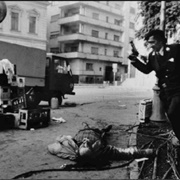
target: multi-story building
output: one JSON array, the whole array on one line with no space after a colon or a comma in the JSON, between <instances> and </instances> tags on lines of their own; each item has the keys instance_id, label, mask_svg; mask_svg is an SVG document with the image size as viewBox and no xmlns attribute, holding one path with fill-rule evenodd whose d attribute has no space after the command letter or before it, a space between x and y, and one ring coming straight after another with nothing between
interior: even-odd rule
<instances>
[{"instance_id":1,"label":"multi-story building","mask_svg":"<svg viewBox=\"0 0 180 180\"><path fill-rule=\"evenodd\" d=\"M136 2L128 1L62 1L58 2L54 1L48 8L48 37L49 39L48 50L68 58L70 61L71 68L73 73L77 78L75 83L101 83L105 81L113 82L115 80L120 82L124 80L124 77L128 75L129 60L127 58L130 48L129 41L134 38L134 28L135 24L134 20L136 15L136 9L137 7Z\"/></svg>"},{"instance_id":2,"label":"multi-story building","mask_svg":"<svg viewBox=\"0 0 180 180\"><path fill-rule=\"evenodd\" d=\"M0 23L0 41L3 41L12 43L29 47L32 47L40 49L46 50L47 46L47 6L50 4L46 1L5 1L7 8L7 15L2 23Z\"/></svg>"}]
</instances>

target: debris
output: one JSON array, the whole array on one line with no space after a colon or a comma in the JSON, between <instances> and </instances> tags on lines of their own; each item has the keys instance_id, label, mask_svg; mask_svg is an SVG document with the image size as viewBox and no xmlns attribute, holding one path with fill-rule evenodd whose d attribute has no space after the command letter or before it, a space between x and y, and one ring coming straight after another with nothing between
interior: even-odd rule
<instances>
[{"instance_id":1,"label":"debris","mask_svg":"<svg viewBox=\"0 0 180 180\"><path fill-rule=\"evenodd\" d=\"M119 107L126 109L128 107L125 105L119 105Z\"/></svg>"},{"instance_id":2,"label":"debris","mask_svg":"<svg viewBox=\"0 0 180 180\"><path fill-rule=\"evenodd\" d=\"M29 130L33 131L36 129L32 128Z\"/></svg>"},{"instance_id":3,"label":"debris","mask_svg":"<svg viewBox=\"0 0 180 180\"><path fill-rule=\"evenodd\" d=\"M61 117L59 118L53 117L52 120L59 123L65 123L67 121Z\"/></svg>"},{"instance_id":4,"label":"debris","mask_svg":"<svg viewBox=\"0 0 180 180\"><path fill-rule=\"evenodd\" d=\"M172 172L172 167L170 166L168 170L166 172L162 178L162 179L166 179L166 178L170 172L171 170Z\"/></svg>"},{"instance_id":5,"label":"debris","mask_svg":"<svg viewBox=\"0 0 180 180\"><path fill-rule=\"evenodd\" d=\"M64 106L73 107L77 106L76 105L76 103L72 102L66 102L65 101Z\"/></svg>"},{"instance_id":6,"label":"debris","mask_svg":"<svg viewBox=\"0 0 180 180\"><path fill-rule=\"evenodd\" d=\"M150 159L148 158L141 158L139 159L135 159L136 162L139 162L144 161Z\"/></svg>"}]
</instances>

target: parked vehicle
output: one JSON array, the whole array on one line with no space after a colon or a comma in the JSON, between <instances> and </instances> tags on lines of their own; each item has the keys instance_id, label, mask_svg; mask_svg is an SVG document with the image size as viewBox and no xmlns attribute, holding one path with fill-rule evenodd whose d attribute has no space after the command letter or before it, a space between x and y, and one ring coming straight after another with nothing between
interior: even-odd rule
<instances>
[{"instance_id":1,"label":"parked vehicle","mask_svg":"<svg viewBox=\"0 0 180 180\"><path fill-rule=\"evenodd\" d=\"M68 59L52 53L48 53L44 50L39 49L31 47L27 47L19 45L6 42L0 41L0 48L1 46L0 55L0 60L4 59L8 59L11 63L15 65L15 71L17 76L20 77L25 78L25 92L27 95L27 102L29 106L35 106L39 104L41 100L48 101L50 102L52 97L58 98L60 105L63 99L66 94L74 95L75 93L73 92L74 88L74 84L72 74L69 63L68 64ZM5 78L5 74L0 74L0 86L5 86L9 84Z\"/></svg>"}]
</instances>

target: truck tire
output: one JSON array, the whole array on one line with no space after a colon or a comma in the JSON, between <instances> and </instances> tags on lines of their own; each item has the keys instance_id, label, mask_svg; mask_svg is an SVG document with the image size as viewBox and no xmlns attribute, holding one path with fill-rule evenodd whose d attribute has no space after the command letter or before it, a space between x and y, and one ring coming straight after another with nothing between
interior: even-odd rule
<instances>
[{"instance_id":1,"label":"truck tire","mask_svg":"<svg viewBox=\"0 0 180 180\"><path fill-rule=\"evenodd\" d=\"M63 99L61 95L59 98L58 96L59 105L63 105L62 104Z\"/></svg>"}]
</instances>

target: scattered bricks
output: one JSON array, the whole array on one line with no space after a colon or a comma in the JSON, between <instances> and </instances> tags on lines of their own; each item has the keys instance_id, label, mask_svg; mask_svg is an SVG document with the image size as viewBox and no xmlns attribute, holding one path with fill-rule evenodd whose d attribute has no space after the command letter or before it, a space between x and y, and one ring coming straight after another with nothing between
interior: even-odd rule
<instances>
[{"instance_id":1,"label":"scattered bricks","mask_svg":"<svg viewBox=\"0 0 180 180\"><path fill-rule=\"evenodd\" d=\"M50 108L40 108L36 109L20 109L19 112L20 119L19 124L19 128L21 129L25 129L25 130L35 127L44 126L48 126L50 121Z\"/></svg>"}]
</instances>

